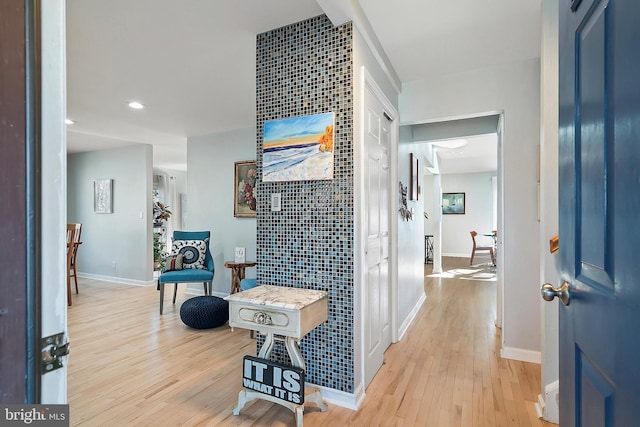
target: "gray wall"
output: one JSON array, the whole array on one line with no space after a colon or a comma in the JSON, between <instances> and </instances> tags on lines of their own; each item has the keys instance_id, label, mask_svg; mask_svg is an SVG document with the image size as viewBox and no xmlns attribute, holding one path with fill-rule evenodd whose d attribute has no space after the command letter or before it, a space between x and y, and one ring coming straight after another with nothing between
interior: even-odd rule
<instances>
[{"instance_id":1,"label":"gray wall","mask_svg":"<svg viewBox=\"0 0 640 427\"><path fill-rule=\"evenodd\" d=\"M67 186L67 222L82 222L82 243L78 255L78 274L118 282L134 284L153 284L151 221L152 149L150 145L135 145L122 148L72 154L68 155ZM94 214L93 199L93 180L107 178L113 179L113 214Z\"/></svg>"},{"instance_id":2,"label":"gray wall","mask_svg":"<svg viewBox=\"0 0 640 427\"><path fill-rule=\"evenodd\" d=\"M235 246L246 248L246 261L256 261L256 218L235 218L233 209L234 187L234 162L240 161L255 160L256 153L255 128L249 128L188 138L188 173L187 180L189 213L188 230L209 230L211 234L210 249L214 260L215 268L213 292L221 296L229 295L230 288L230 270L224 267L224 262L234 259ZM202 285L189 285L190 292L202 293ZM256 277L255 268L247 268L245 277Z\"/></svg>"},{"instance_id":3,"label":"gray wall","mask_svg":"<svg viewBox=\"0 0 640 427\"><path fill-rule=\"evenodd\" d=\"M504 302L503 355L520 359L539 360L541 351L539 279L539 225L537 221L537 186L536 177L537 149L540 138L540 59L531 59L468 72L441 76L405 84L400 99L400 109L403 122L412 123L443 120L499 112L504 112L503 152L504 232L501 238L503 259L497 261L504 266Z\"/></svg>"},{"instance_id":4,"label":"gray wall","mask_svg":"<svg viewBox=\"0 0 640 427\"><path fill-rule=\"evenodd\" d=\"M407 221L401 218L398 221L398 321L403 333L408 326L406 322L418 303L422 304L424 300L424 225L424 206L423 199L425 195L424 175L419 172L418 177L419 186L423 190L416 201L411 201L407 193L407 207L414 211L412 220ZM410 152L419 159L419 169L423 169L426 144L406 143L401 142L398 147L398 179L409 191L410 173ZM396 188L392 188L394 194L398 194ZM391 214L400 216L396 211Z\"/></svg>"},{"instance_id":5,"label":"gray wall","mask_svg":"<svg viewBox=\"0 0 640 427\"><path fill-rule=\"evenodd\" d=\"M493 172L485 172L483 173L457 174L449 174L441 175L441 187L443 193L460 192L465 192L465 215L442 215L442 256L457 256L470 257L472 243L469 231L474 230L480 233L493 231L493 195L491 178L497 174ZM433 218L433 205L432 176L425 176L425 205L430 219ZM434 234L434 222L430 220L425 222L425 234ZM492 237L478 236L477 240L478 244L493 244Z\"/></svg>"}]
</instances>

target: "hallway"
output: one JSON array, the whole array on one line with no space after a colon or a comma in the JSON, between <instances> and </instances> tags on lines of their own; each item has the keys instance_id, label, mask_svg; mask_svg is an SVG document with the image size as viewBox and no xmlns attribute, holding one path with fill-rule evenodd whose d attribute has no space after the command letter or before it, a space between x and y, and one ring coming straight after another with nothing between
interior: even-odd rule
<instances>
[{"instance_id":1,"label":"hallway","mask_svg":"<svg viewBox=\"0 0 640 427\"><path fill-rule=\"evenodd\" d=\"M179 320L179 306L189 295L179 293L175 306L165 303L165 315L158 316L158 294L154 287L134 287L82 279L79 295L74 295L74 305L69 308L69 330L72 348L69 366L69 402L71 406L71 426L116 425L199 426L289 426L295 423L290 411L265 401L251 402L237 418L231 414L240 386L242 356L256 351L247 331L225 328L200 331L188 329ZM537 419L533 405L540 388L540 365L499 359L499 334L493 324L495 316L495 286L491 268L470 270L466 258L444 258L443 263L447 278L425 277L425 287L428 299L404 339L385 352L385 363L368 388L365 402L358 413L330 404L328 412L320 413L314 405L308 406L304 419L306 427L321 426L474 426L554 426Z\"/></svg>"}]
</instances>

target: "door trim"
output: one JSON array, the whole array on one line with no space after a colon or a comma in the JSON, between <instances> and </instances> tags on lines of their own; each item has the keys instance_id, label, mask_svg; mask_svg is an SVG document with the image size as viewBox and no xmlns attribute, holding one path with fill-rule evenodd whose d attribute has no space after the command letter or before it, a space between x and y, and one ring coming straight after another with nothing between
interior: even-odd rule
<instances>
[{"instance_id":1,"label":"door trim","mask_svg":"<svg viewBox=\"0 0 640 427\"><path fill-rule=\"evenodd\" d=\"M364 199L364 145L365 119L364 100L365 92L367 88L380 100L391 119L389 124L390 132L389 162L390 168L390 209L389 270L391 299L390 300L390 314L391 342L397 342L399 337L398 326L397 272L398 242L397 238L398 218L394 213L398 211L398 189L392 184L398 181L397 158L399 127L399 113L363 65L360 71L361 78L359 87L360 121L360 129L354 136L354 229L355 233L354 252L354 286L354 370L355 374L354 389L360 390L364 393L363 387L365 375L365 337L363 331L366 299L364 297L363 281L366 276L366 266L364 250L366 243L364 216L362 209L362 203Z\"/></svg>"},{"instance_id":2,"label":"door trim","mask_svg":"<svg viewBox=\"0 0 640 427\"><path fill-rule=\"evenodd\" d=\"M41 113L41 88L42 72L40 68L41 60L41 27L40 0L25 1L25 67L26 97L26 208L27 212L26 229L26 287L27 341L26 390L25 403L41 403L41 379L42 371L40 363L41 311L41 249L40 245L41 239Z\"/></svg>"}]
</instances>

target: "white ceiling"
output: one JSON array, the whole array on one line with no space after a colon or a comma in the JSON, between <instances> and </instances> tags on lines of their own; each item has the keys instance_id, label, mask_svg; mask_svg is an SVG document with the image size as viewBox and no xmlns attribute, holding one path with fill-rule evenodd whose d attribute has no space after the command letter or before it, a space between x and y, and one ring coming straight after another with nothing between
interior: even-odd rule
<instances>
[{"instance_id":1,"label":"white ceiling","mask_svg":"<svg viewBox=\"0 0 640 427\"><path fill-rule=\"evenodd\" d=\"M186 137L255 126L255 42L257 34L324 13L315 0L67 0L67 86L68 117L77 122L68 128L68 152L86 151L141 143L154 144L154 166L172 169L186 169ZM455 1L413 0L396 1L358 0L403 83L438 73L456 72L519 59L539 57L540 21L540 0L459 0ZM144 110L132 110L126 105L132 99L147 105Z\"/></svg>"},{"instance_id":2,"label":"white ceiling","mask_svg":"<svg viewBox=\"0 0 640 427\"><path fill-rule=\"evenodd\" d=\"M483 172L493 172L497 171L497 134L489 134L464 137L468 144L458 148L436 148L438 159L438 170L440 174L472 173ZM432 144L439 141L428 141Z\"/></svg>"}]
</instances>

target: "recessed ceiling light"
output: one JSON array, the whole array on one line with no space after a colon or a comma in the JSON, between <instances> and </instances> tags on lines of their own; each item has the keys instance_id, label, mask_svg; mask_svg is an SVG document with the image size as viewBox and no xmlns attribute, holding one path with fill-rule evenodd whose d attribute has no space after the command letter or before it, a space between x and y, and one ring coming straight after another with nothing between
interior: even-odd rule
<instances>
[{"instance_id":1,"label":"recessed ceiling light","mask_svg":"<svg viewBox=\"0 0 640 427\"><path fill-rule=\"evenodd\" d=\"M65 118L65 123L68 125L73 125L75 122L72 120L67 118L66 120Z\"/></svg>"},{"instance_id":2,"label":"recessed ceiling light","mask_svg":"<svg viewBox=\"0 0 640 427\"><path fill-rule=\"evenodd\" d=\"M140 109L144 108L144 105L138 102L133 101L128 103L128 106L134 109Z\"/></svg>"}]
</instances>

